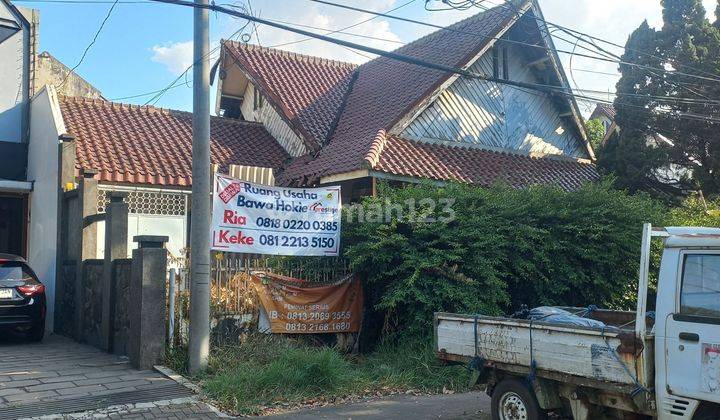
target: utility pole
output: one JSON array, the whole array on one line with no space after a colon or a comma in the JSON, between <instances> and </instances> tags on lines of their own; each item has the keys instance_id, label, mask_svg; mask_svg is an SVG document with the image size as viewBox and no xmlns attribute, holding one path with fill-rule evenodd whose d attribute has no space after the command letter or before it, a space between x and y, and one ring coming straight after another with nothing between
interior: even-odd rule
<instances>
[{"instance_id":1,"label":"utility pole","mask_svg":"<svg viewBox=\"0 0 720 420\"><path fill-rule=\"evenodd\" d=\"M210 244L211 202L210 149L209 44L209 24L208 9L194 7L193 83L192 194L190 245L191 281L189 340L189 368L191 373L196 373L206 368L208 364L209 349L210 263ZM195 4L208 6L208 0L195 0Z\"/></svg>"}]
</instances>

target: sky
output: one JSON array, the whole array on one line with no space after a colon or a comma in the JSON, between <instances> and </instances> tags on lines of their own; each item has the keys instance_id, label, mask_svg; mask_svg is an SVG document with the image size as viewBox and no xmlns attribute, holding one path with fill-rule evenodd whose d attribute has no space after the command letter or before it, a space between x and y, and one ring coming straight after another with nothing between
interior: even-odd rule
<instances>
[{"instance_id":1,"label":"sky","mask_svg":"<svg viewBox=\"0 0 720 420\"><path fill-rule=\"evenodd\" d=\"M149 101L159 107L192 111L192 70L174 88L167 91L157 100L151 95L138 96L168 87L192 62L192 10L186 7L133 0L120 0L97 39L76 71L81 76L99 89L107 99L142 105ZM646 20L656 28L662 24L660 0L538 0L546 20L619 44L624 45L630 33ZM15 5L40 9L40 51L47 51L71 68L75 66L112 5L106 0L89 3L52 3L48 0L16 0ZM235 0L234 4L249 7L255 16L314 27L313 32L323 33L370 19L372 15L320 4L305 0ZM266 46L274 46L291 51L356 63L367 61L371 56L317 40L307 40L302 36L268 27L251 25L233 38ZM391 50L430 32L432 28L385 18L376 18L346 31L364 37L336 34L332 36L386 50ZM478 12L477 8L465 11L426 11L425 0L333 0L334 2L382 12L399 7L393 14L442 25L447 25ZM617 64L560 54L566 73L578 88L612 93L618 77ZM220 39L229 38L243 25L244 21L211 12L211 49L216 48ZM703 0L709 14L714 11L718 0ZM574 45L556 40L557 49L573 50ZM439 0L427 0L431 8L443 8ZM484 5L493 6L503 0L483 0ZM585 114L593 109L590 104L580 104ZM607 45L613 52L622 53L621 49ZM607 99L613 100L610 95L599 95ZM213 103L215 87L211 87Z\"/></svg>"}]
</instances>

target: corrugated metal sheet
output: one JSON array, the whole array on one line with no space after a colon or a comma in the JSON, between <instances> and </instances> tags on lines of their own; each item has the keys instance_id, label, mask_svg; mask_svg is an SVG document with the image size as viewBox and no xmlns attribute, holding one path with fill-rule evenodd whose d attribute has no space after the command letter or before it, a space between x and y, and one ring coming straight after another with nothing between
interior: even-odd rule
<instances>
[{"instance_id":1,"label":"corrugated metal sheet","mask_svg":"<svg viewBox=\"0 0 720 420\"><path fill-rule=\"evenodd\" d=\"M254 109L254 86L250 84L246 90L241 109L242 114L246 119L262 123L266 129L289 154L294 157L300 156L307 153L307 149L302 141L268 102L266 99L262 103L257 109Z\"/></svg>"},{"instance_id":2,"label":"corrugated metal sheet","mask_svg":"<svg viewBox=\"0 0 720 420\"><path fill-rule=\"evenodd\" d=\"M275 178L272 168L237 165L229 165L229 176L240 179L244 181L250 182L258 184L274 186L275 184Z\"/></svg>"},{"instance_id":3,"label":"corrugated metal sheet","mask_svg":"<svg viewBox=\"0 0 720 420\"><path fill-rule=\"evenodd\" d=\"M542 93L475 79L459 78L447 89L420 115L403 131L402 136L413 138L423 138L467 143L525 152L564 155L580 158L588 158L582 138L574 131L570 122L563 121L556 106L548 95ZM508 46L509 75L511 80L540 83L525 62L519 46ZM469 69L480 74L493 75L492 55L489 51Z\"/></svg>"}]
</instances>

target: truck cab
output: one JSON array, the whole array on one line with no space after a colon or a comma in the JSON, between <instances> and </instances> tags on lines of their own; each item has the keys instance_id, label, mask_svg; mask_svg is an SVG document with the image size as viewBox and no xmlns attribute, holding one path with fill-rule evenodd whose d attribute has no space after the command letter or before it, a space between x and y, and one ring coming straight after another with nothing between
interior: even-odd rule
<instances>
[{"instance_id":1,"label":"truck cab","mask_svg":"<svg viewBox=\"0 0 720 420\"><path fill-rule=\"evenodd\" d=\"M655 343L655 383L658 417L671 419L680 418L711 418L720 419L720 337L720 229L700 228L666 228L653 230L652 236L664 237L664 246L657 287L656 318L654 327Z\"/></svg>"}]
</instances>

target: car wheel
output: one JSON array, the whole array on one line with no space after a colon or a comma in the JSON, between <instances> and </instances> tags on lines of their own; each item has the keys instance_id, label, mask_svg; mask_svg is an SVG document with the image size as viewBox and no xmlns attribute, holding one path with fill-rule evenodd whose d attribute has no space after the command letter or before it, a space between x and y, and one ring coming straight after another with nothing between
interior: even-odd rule
<instances>
[{"instance_id":1,"label":"car wheel","mask_svg":"<svg viewBox=\"0 0 720 420\"><path fill-rule=\"evenodd\" d=\"M45 326L44 322L41 322L32 326L26 333L27 340L33 342L41 342L44 336L45 330Z\"/></svg>"},{"instance_id":2,"label":"car wheel","mask_svg":"<svg viewBox=\"0 0 720 420\"><path fill-rule=\"evenodd\" d=\"M505 379L496 386L493 392L491 402L492 420L543 420L547 418L546 414L540 407L534 394L525 383L517 379Z\"/></svg>"}]
</instances>

